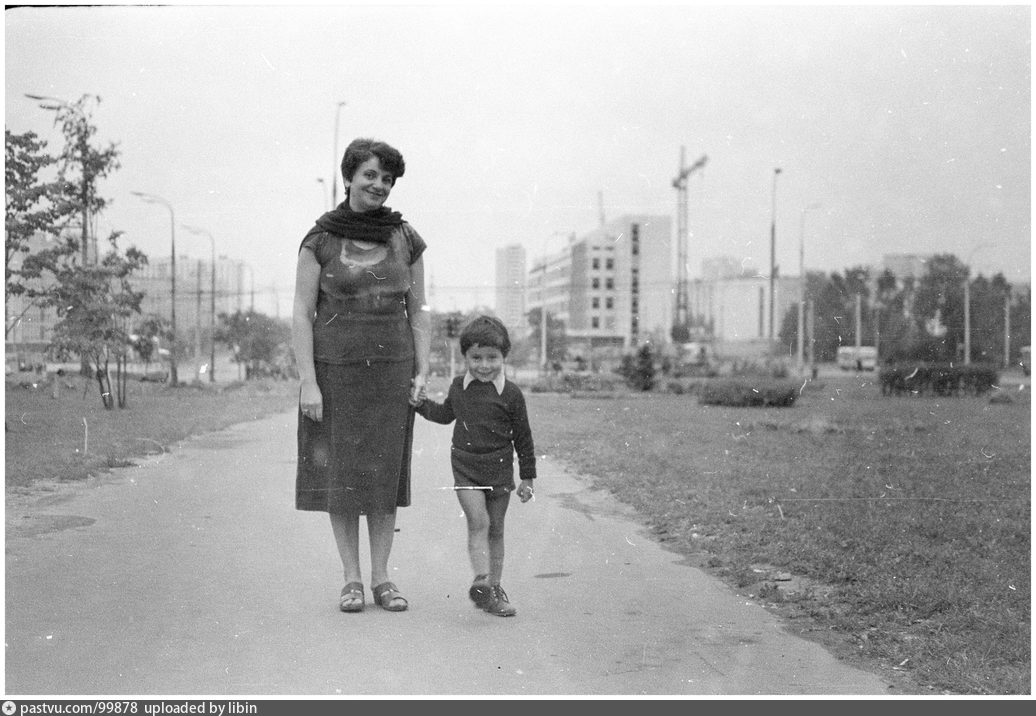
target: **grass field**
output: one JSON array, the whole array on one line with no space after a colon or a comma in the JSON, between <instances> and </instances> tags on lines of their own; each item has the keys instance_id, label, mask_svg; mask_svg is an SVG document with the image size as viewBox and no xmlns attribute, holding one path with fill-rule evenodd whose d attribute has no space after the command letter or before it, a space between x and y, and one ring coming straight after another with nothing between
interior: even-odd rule
<instances>
[{"instance_id":1,"label":"grass field","mask_svg":"<svg viewBox=\"0 0 1036 716\"><path fill-rule=\"evenodd\" d=\"M633 394L611 399L573 398L534 393L528 398L538 451L558 455L638 511L663 544L777 610L805 634L828 644L843 657L864 660L922 693L1030 694L1030 400L1028 390L1008 391L1010 403L981 398L883 397L872 379L845 377L811 383L790 408L727 408L702 405L691 395Z\"/></svg>"},{"instance_id":2,"label":"grass field","mask_svg":"<svg viewBox=\"0 0 1036 716\"><path fill-rule=\"evenodd\" d=\"M1003 390L1010 398L1001 402L988 398L882 398L872 380L846 376L819 380L805 387L795 405L787 408L728 408L700 405L694 395L619 393L597 398L526 392L538 452L548 454L634 507L661 543L781 614L790 628L898 681L903 694L1030 694L1031 406L1028 389ZM65 388L55 400L47 386L23 387L9 381L6 392L6 479L8 490L27 490L37 480L72 480L168 447L188 436L291 408L297 386L284 382L169 388L151 383L132 383L128 410L104 411L94 389Z\"/></svg>"}]
</instances>

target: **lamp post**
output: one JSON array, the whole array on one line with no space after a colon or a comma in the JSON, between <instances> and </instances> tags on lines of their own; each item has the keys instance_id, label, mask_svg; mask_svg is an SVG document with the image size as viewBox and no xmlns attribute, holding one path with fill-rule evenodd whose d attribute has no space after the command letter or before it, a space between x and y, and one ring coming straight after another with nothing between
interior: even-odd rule
<instances>
[{"instance_id":1,"label":"lamp post","mask_svg":"<svg viewBox=\"0 0 1036 716\"><path fill-rule=\"evenodd\" d=\"M332 175L331 196L331 208L333 209L337 204L337 177L340 172L341 159L338 155L339 122L341 109L346 105L346 101L338 101L336 108L334 137L333 141L335 164Z\"/></svg>"},{"instance_id":2,"label":"lamp post","mask_svg":"<svg viewBox=\"0 0 1036 716\"><path fill-rule=\"evenodd\" d=\"M135 191L131 191L133 195L137 196L147 203L159 204L164 206L170 212L171 242L171 283L170 287L171 305L170 339L171 343L170 350L170 370L169 381L171 385L176 386L178 382L176 355L176 259L175 236L175 217L173 207L164 199L155 195Z\"/></svg>"},{"instance_id":3,"label":"lamp post","mask_svg":"<svg viewBox=\"0 0 1036 716\"><path fill-rule=\"evenodd\" d=\"M773 350L774 332L774 321L775 309L774 305L775 295L775 272L776 268L775 261L776 231L776 201L777 179L782 170L779 168L774 168L773 182L772 187L772 207L771 220L770 255L769 290L769 339L771 351Z\"/></svg>"},{"instance_id":4,"label":"lamp post","mask_svg":"<svg viewBox=\"0 0 1036 716\"><path fill-rule=\"evenodd\" d=\"M216 309L215 305L216 285L216 260L215 243L214 238L211 233L204 229L188 226L181 227L192 233L208 237L210 244L211 267L210 296L210 349L209 382L214 384L215 380L215 321Z\"/></svg>"},{"instance_id":5,"label":"lamp post","mask_svg":"<svg viewBox=\"0 0 1036 716\"><path fill-rule=\"evenodd\" d=\"M549 240L559 235L565 236L565 232L561 231L554 231L552 234L544 239L542 248L543 264L542 269L541 292L541 344L540 348L541 354L541 368L544 375L548 373L547 345L548 315L547 304L547 280L548 260L547 247Z\"/></svg>"},{"instance_id":6,"label":"lamp post","mask_svg":"<svg viewBox=\"0 0 1036 716\"><path fill-rule=\"evenodd\" d=\"M965 271L964 284L964 365L970 365L971 361L970 316L970 263L973 256L979 250L991 246L988 242L976 246L970 251L967 261L964 267Z\"/></svg>"},{"instance_id":7,"label":"lamp post","mask_svg":"<svg viewBox=\"0 0 1036 716\"><path fill-rule=\"evenodd\" d=\"M804 267L804 239L806 214L811 210L822 207L820 203L812 203L804 208L801 213L799 252L799 291L797 331L797 366L800 376L804 375L804 305L806 293L806 279Z\"/></svg>"}]
</instances>

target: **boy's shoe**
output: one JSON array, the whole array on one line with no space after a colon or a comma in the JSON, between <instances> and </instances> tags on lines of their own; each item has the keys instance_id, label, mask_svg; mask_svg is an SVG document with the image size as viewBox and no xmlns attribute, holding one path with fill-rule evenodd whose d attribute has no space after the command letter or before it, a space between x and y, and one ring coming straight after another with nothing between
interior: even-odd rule
<instances>
[{"instance_id":1,"label":"boy's shoe","mask_svg":"<svg viewBox=\"0 0 1036 716\"><path fill-rule=\"evenodd\" d=\"M483 609L488 605L492 598L492 587L487 580L489 575L477 575L469 590L469 597L479 609Z\"/></svg>"},{"instance_id":2,"label":"boy's shoe","mask_svg":"<svg viewBox=\"0 0 1036 716\"><path fill-rule=\"evenodd\" d=\"M486 612L497 616L508 617L516 614L516 609L510 604L507 596L501 585L491 585L491 599L483 608Z\"/></svg>"}]
</instances>

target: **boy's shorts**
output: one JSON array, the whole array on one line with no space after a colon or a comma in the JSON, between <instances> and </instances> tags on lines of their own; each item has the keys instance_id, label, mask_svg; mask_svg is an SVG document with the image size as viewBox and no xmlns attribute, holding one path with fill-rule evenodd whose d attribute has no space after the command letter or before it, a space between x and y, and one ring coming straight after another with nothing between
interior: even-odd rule
<instances>
[{"instance_id":1,"label":"boy's shorts","mask_svg":"<svg viewBox=\"0 0 1036 716\"><path fill-rule=\"evenodd\" d=\"M493 490L482 490L489 496L505 494L515 489L513 461L513 446L483 454L471 453L451 446L451 462L456 487L491 487Z\"/></svg>"}]
</instances>

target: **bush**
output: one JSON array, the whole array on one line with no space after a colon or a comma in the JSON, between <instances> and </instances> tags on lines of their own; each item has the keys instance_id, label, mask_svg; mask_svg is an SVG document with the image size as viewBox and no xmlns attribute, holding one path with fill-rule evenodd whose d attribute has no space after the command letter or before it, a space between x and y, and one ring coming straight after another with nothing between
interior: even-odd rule
<instances>
[{"instance_id":1,"label":"bush","mask_svg":"<svg viewBox=\"0 0 1036 716\"><path fill-rule=\"evenodd\" d=\"M637 352L635 356L627 355L623 356L622 363L617 372L625 378L627 384L633 389L643 391L650 391L656 384L656 369L654 363L654 354L650 344L644 344Z\"/></svg>"},{"instance_id":2,"label":"bush","mask_svg":"<svg viewBox=\"0 0 1036 716\"><path fill-rule=\"evenodd\" d=\"M991 390L999 381L998 371L990 366L984 365L964 365L942 364L927 365L922 364L894 364L883 367L879 372L879 380L882 394L887 396L932 394L945 397L968 395L982 395Z\"/></svg>"},{"instance_id":3,"label":"bush","mask_svg":"<svg viewBox=\"0 0 1036 716\"><path fill-rule=\"evenodd\" d=\"M548 392L561 393L584 392L608 392L624 386L624 381L620 376L604 373L563 373L550 375L537 379L529 388L531 392L541 393Z\"/></svg>"},{"instance_id":4,"label":"bush","mask_svg":"<svg viewBox=\"0 0 1036 716\"><path fill-rule=\"evenodd\" d=\"M767 382L759 381L724 380L703 384L699 394L699 403L706 405L718 405L738 407L788 407L794 404L797 398L799 386L795 383L784 381Z\"/></svg>"}]
</instances>

